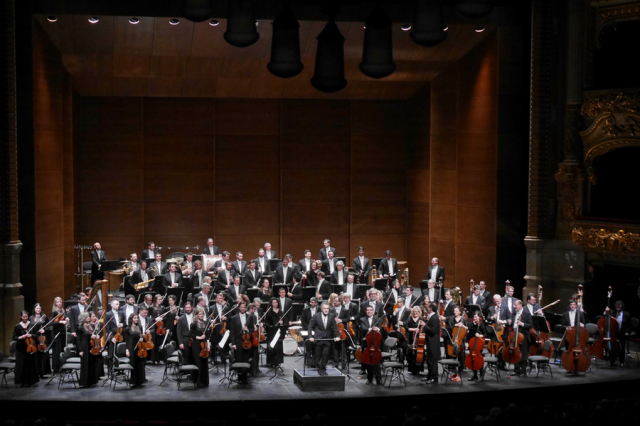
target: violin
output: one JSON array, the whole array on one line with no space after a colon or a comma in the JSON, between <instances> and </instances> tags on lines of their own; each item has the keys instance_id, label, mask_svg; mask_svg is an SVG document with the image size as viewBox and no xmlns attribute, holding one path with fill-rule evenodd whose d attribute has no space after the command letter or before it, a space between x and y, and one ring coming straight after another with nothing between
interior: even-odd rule
<instances>
[{"instance_id":1,"label":"violin","mask_svg":"<svg viewBox=\"0 0 640 426\"><path fill-rule=\"evenodd\" d=\"M27 353L31 354L37 352L37 348L34 341L33 337L29 337L25 339L25 342L27 346ZM26 333L29 334L29 332Z\"/></svg>"},{"instance_id":2,"label":"violin","mask_svg":"<svg viewBox=\"0 0 640 426\"><path fill-rule=\"evenodd\" d=\"M466 368L476 371L482 369L484 365L484 358L482 352L485 343L485 339L474 335L469 341L469 355L465 359L465 364ZM474 320L474 324L478 327L482 324L482 320L478 320L476 323Z\"/></svg>"},{"instance_id":3,"label":"violin","mask_svg":"<svg viewBox=\"0 0 640 426\"><path fill-rule=\"evenodd\" d=\"M347 336L345 331L345 327L343 323L339 323L338 325L337 323L337 327L339 334L341 340L345 340Z\"/></svg>"},{"instance_id":4,"label":"violin","mask_svg":"<svg viewBox=\"0 0 640 426\"><path fill-rule=\"evenodd\" d=\"M585 372L590 366L591 362L591 358L588 351L587 346L590 336L589 332L585 328L581 327L580 323L582 307L582 285L579 285L578 297L580 302L576 311L575 327L565 332L566 345L566 349L561 358L561 364L566 370L574 373Z\"/></svg>"},{"instance_id":5,"label":"violin","mask_svg":"<svg viewBox=\"0 0 640 426\"><path fill-rule=\"evenodd\" d=\"M141 337L137 345L138 350L138 354L137 354L139 358L146 358L148 354L144 344L144 339L142 338Z\"/></svg>"},{"instance_id":6,"label":"violin","mask_svg":"<svg viewBox=\"0 0 640 426\"><path fill-rule=\"evenodd\" d=\"M520 345L523 343L524 335L519 332L519 327L518 323L521 317L521 312L516 315L513 331L509 334L508 341L504 343L503 352L503 358L506 363L514 364L518 364L522 359L522 354L520 350Z\"/></svg>"},{"instance_id":7,"label":"violin","mask_svg":"<svg viewBox=\"0 0 640 426\"><path fill-rule=\"evenodd\" d=\"M37 347L38 351L42 352L46 352L47 349L46 338L44 335L45 334L42 334L38 336L38 345Z\"/></svg>"},{"instance_id":8,"label":"violin","mask_svg":"<svg viewBox=\"0 0 640 426\"><path fill-rule=\"evenodd\" d=\"M143 340L143 342L144 348L148 351L153 349L155 345L154 344L152 341L152 335L150 334L145 334Z\"/></svg>"},{"instance_id":9,"label":"violin","mask_svg":"<svg viewBox=\"0 0 640 426\"><path fill-rule=\"evenodd\" d=\"M593 349L593 353L595 357L601 360L606 360L615 359L617 354L620 349L619 344L615 337L619 327L618 321L611 316L610 306L610 302L612 294L612 289L609 285L608 292L608 300L607 309L604 316L598 320L597 326L599 334L597 339L594 343Z\"/></svg>"},{"instance_id":10,"label":"violin","mask_svg":"<svg viewBox=\"0 0 640 426\"><path fill-rule=\"evenodd\" d=\"M118 327L115 335L114 338L116 341L117 342L122 342L123 340L123 327Z\"/></svg>"},{"instance_id":11,"label":"violin","mask_svg":"<svg viewBox=\"0 0 640 426\"><path fill-rule=\"evenodd\" d=\"M252 346L253 345L251 333L250 333L246 331L242 333L242 347L245 349L250 349Z\"/></svg>"},{"instance_id":12,"label":"violin","mask_svg":"<svg viewBox=\"0 0 640 426\"><path fill-rule=\"evenodd\" d=\"M163 320L159 320L156 325L157 325L156 332L157 335L161 335L161 336L166 334L166 329L164 328L164 324Z\"/></svg>"},{"instance_id":13,"label":"violin","mask_svg":"<svg viewBox=\"0 0 640 426\"><path fill-rule=\"evenodd\" d=\"M347 332L350 336L355 337L356 335L355 331L353 327L353 323L351 322L349 322L346 329L347 329Z\"/></svg>"},{"instance_id":14,"label":"violin","mask_svg":"<svg viewBox=\"0 0 640 426\"><path fill-rule=\"evenodd\" d=\"M100 336L96 334L92 334L90 346L91 346L90 353L93 355L98 355L102 352L103 348L101 342Z\"/></svg>"}]
</instances>

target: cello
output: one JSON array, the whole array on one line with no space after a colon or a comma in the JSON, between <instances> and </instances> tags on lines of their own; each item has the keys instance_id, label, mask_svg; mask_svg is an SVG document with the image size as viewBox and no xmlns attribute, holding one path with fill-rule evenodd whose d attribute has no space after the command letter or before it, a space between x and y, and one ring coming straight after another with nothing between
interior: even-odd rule
<instances>
[{"instance_id":1,"label":"cello","mask_svg":"<svg viewBox=\"0 0 640 426\"><path fill-rule=\"evenodd\" d=\"M480 337L475 334L469 341L469 355L465 359L465 364L466 368L474 371L481 370L483 367L485 362L482 353L484 347L485 341L484 337ZM478 327L482 324L482 320L476 312L473 319L473 323Z\"/></svg>"},{"instance_id":2,"label":"cello","mask_svg":"<svg viewBox=\"0 0 640 426\"><path fill-rule=\"evenodd\" d=\"M464 350L464 340L467 334L467 329L460 324L456 324L452 330L452 334L450 337L450 342L447 346L447 351L448 355L454 357L458 357L461 349Z\"/></svg>"},{"instance_id":3,"label":"cello","mask_svg":"<svg viewBox=\"0 0 640 426\"><path fill-rule=\"evenodd\" d=\"M619 327L618 321L611 316L610 307L610 302L612 294L612 287L609 285L608 292L608 299L607 308L603 317L599 319L597 324L599 333L598 337L594 343L593 350L593 354L597 359L610 361L617 358L617 355L620 350L619 343L615 337Z\"/></svg>"},{"instance_id":4,"label":"cello","mask_svg":"<svg viewBox=\"0 0 640 426\"><path fill-rule=\"evenodd\" d=\"M575 374L587 371L591 363L591 358L588 352L587 345L590 336L588 331L580 325L582 306L582 285L579 285L578 298L580 302L576 310L576 315L575 326L567 330L565 334L566 344L566 349L561 358L561 364L566 370Z\"/></svg>"},{"instance_id":5,"label":"cello","mask_svg":"<svg viewBox=\"0 0 640 426\"><path fill-rule=\"evenodd\" d=\"M504 343L502 355L505 362L511 364L518 364L522 359L522 354L520 350L520 346L524 339L524 335L519 332L519 323L522 313L523 312L518 312L515 317L513 331L509 334L508 341Z\"/></svg>"}]
</instances>

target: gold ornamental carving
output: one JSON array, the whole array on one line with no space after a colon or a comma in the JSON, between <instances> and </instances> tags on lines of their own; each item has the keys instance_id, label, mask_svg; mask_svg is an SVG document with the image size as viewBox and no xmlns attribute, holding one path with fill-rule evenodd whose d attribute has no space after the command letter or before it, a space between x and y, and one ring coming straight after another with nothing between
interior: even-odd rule
<instances>
[{"instance_id":1,"label":"gold ornamental carving","mask_svg":"<svg viewBox=\"0 0 640 426\"><path fill-rule=\"evenodd\" d=\"M582 215L582 205L583 183L585 179L581 166L574 164L568 164L560 163L558 172L554 176L557 183L558 194L559 218L561 224L568 226L574 226L576 217Z\"/></svg>"},{"instance_id":2,"label":"gold ornamental carving","mask_svg":"<svg viewBox=\"0 0 640 426\"><path fill-rule=\"evenodd\" d=\"M617 252L621 253L636 252L640 252L640 234L636 233L626 232L620 229L617 233L610 232L600 228L587 228L579 227L572 230L572 239L575 244L583 248L588 249L607 252Z\"/></svg>"},{"instance_id":3,"label":"gold ornamental carving","mask_svg":"<svg viewBox=\"0 0 640 426\"><path fill-rule=\"evenodd\" d=\"M603 29L604 30L609 27L614 26L619 22L630 21L640 19L640 2L636 0L637 1L613 1L607 2L599 1L595 1L591 4L598 9L596 17L597 21L597 29L596 34L598 47L601 46Z\"/></svg>"}]
</instances>

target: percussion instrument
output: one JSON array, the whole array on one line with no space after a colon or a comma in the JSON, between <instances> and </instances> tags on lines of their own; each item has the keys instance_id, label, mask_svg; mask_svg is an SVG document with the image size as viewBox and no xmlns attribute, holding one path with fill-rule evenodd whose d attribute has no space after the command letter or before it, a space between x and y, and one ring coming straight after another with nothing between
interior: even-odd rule
<instances>
[{"instance_id":1,"label":"percussion instrument","mask_svg":"<svg viewBox=\"0 0 640 426\"><path fill-rule=\"evenodd\" d=\"M292 326L288 328L288 332L291 337L297 342L302 342L303 340L301 333L302 326Z\"/></svg>"},{"instance_id":2,"label":"percussion instrument","mask_svg":"<svg viewBox=\"0 0 640 426\"><path fill-rule=\"evenodd\" d=\"M298 348L298 344L294 339L293 337L288 336L284 338L283 343L283 354L289 356L293 355L297 352Z\"/></svg>"}]
</instances>

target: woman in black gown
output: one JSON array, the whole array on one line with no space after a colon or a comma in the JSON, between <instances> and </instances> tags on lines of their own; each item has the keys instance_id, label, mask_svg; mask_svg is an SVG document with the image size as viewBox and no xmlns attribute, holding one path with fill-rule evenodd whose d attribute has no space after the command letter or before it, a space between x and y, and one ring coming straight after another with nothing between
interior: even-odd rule
<instances>
[{"instance_id":1,"label":"woman in black gown","mask_svg":"<svg viewBox=\"0 0 640 426\"><path fill-rule=\"evenodd\" d=\"M139 322L139 317L137 313L130 314L128 321L128 326L125 330L124 337L127 347L126 354L130 359L130 364L133 368L131 372L130 383L132 387L143 387L146 380L146 375L145 368L146 358L138 356L138 350L137 345L142 340L141 329Z\"/></svg>"},{"instance_id":2,"label":"woman in black gown","mask_svg":"<svg viewBox=\"0 0 640 426\"><path fill-rule=\"evenodd\" d=\"M177 341L176 334L177 325L177 321L180 316L180 307L176 304L177 298L175 295L171 295L167 296L168 304L167 310L170 312L165 315L164 321L164 327L170 335L166 341L168 343L172 341Z\"/></svg>"},{"instance_id":3,"label":"woman in black gown","mask_svg":"<svg viewBox=\"0 0 640 426\"><path fill-rule=\"evenodd\" d=\"M56 297L54 300L51 315L51 319L59 318L51 323L51 338L50 343L52 358L53 373L58 373L61 365L60 360L60 355L63 351L66 339L66 325L69 321L67 314L64 309L63 301L61 297Z\"/></svg>"},{"instance_id":4,"label":"woman in black gown","mask_svg":"<svg viewBox=\"0 0 640 426\"><path fill-rule=\"evenodd\" d=\"M48 331L44 327L49 321L48 317L43 313L43 309L39 303L35 303L32 315L29 319L34 327L32 332L36 337L44 336L47 342L51 342L51 337ZM39 377L43 379L45 375L51 375L51 366L48 351L42 351L38 350L36 353L36 363ZM35 336L34 339L38 340Z\"/></svg>"},{"instance_id":5,"label":"woman in black gown","mask_svg":"<svg viewBox=\"0 0 640 426\"><path fill-rule=\"evenodd\" d=\"M32 337L37 346L35 334L30 334L33 332L31 329L33 325L29 320L29 313L26 311L21 311L21 322L16 325L14 329L13 340L17 342L16 347L15 385L22 387L28 387L33 385L39 381L37 366L37 357L35 353L28 353L27 348L26 339Z\"/></svg>"},{"instance_id":6,"label":"woman in black gown","mask_svg":"<svg viewBox=\"0 0 640 426\"><path fill-rule=\"evenodd\" d=\"M318 264L314 261L310 263L311 269L308 273L307 271L307 276L304 287L317 287L318 283L318 278L317 274L319 270Z\"/></svg>"},{"instance_id":7,"label":"woman in black gown","mask_svg":"<svg viewBox=\"0 0 640 426\"><path fill-rule=\"evenodd\" d=\"M468 332L467 322L460 307L456 306L453 311L455 314L446 321L446 327L447 333L444 337L446 345L452 344L452 338L454 341L458 332L457 326ZM456 356L456 358L459 362L458 371L458 375L453 375L449 378L454 381L459 381L459 376L464 369L465 363L465 352L464 348L460 347ZM450 358L448 355L447 353L447 357Z\"/></svg>"},{"instance_id":8,"label":"woman in black gown","mask_svg":"<svg viewBox=\"0 0 640 426\"><path fill-rule=\"evenodd\" d=\"M204 310L200 308L196 308L196 316L191 325L190 330L190 337L192 340L192 356L195 365L200 369L195 379L197 387L209 387L208 357L201 357L202 343L206 344L210 352L210 345L211 345L208 331L210 330L204 317Z\"/></svg>"},{"instance_id":9,"label":"woman in black gown","mask_svg":"<svg viewBox=\"0 0 640 426\"><path fill-rule=\"evenodd\" d=\"M161 361L165 361L166 357L164 356L164 352L160 350L165 337L165 335L156 334L158 329L157 327L153 334L153 339L154 347L151 351L150 357L151 361L154 365L159 363ZM160 294L156 294L154 299L154 303L150 312L151 319L152 323L155 323L156 319L160 316L166 312L166 308L162 305L164 297ZM163 321L163 325L166 330L166 321ZM164 317L163 320L167 320Z\"/></svg>"},{"instance_id":10,"label":"woman in black gown","mask_svg":"<svg viewBox=\"0 0 640 426\"><path fill-rule=\"evenodd\" d=\"M91 322L91 317L89 313L85 312L78 317L78 322L79 324L77 332L78 349L81 360L80 379L80 386L86 388L97 383L97 372L98 356L91 354L91 338L94 333L94 328Z\"/></svg>"},{"instance_id":11,"label":"woman in black gown","mask_svg":"<svg viewBox=\"0 0 640 426\"><path fill-rule=\"evenodd\" d=\"M423 362L419 364L416 363L416 349L413 348L414 340L417 339L421 329L424 325L423 317L421 317L422 311L420 307L414 306L411 310L411 315L406 325L406 334L409 349L407 353L408 371L413 375L417 375L424 370L424 356L423 358Z\"/></svg>"},{"instance_id":12,"label":"woman in black gown","mask_svg":"<svg viewBox=\"0 0 640 426\"><path fill-rule=\"evenodd\" d=\"M283 313L279 307L278 301L275 297L270 300L271 308L265 317L265 321L267 336L266 342L267 344L267 364L275 367L275 366L284 362L283 349L283 342L285 335L286 329L282 322ZM280 330L280 335L274 348L271 344L278 330Z\"/></svg>"},{"instance_id":13,"label":"woman in black gown","mask_svg":"<svg viewBox=\"0 0 640 426\"><path fill-rule=\"evenodd\" d=\"M473 318L469 326L465 345L469 350L469 341L474 337L482 337L486 339L488 336L485 323L481 316L481 312L477 311L473 313ZM480 382L484 381L484 369L482 368L479 370L473 370L473 376L467 380L471 381L476 381ZM478 373L480 373L480 377L478 377Z\"/></svg>"},{"instance_id":14,"label":"woman in black gown","mask_svg":"<svg viewBox=\"0 0 640 426\"><path fill-rule=\"evenodd\" d=\"M260 286L259 287L258 294L262 301L268 301L271 299L272 295L272 290L270 287L270 283L268 279L269 278L264 278Z\"/></svg>"},{"instance_id":15,"label":"woman in black gown","mask_svg":"<svg viewBox=\"0 0 640 426\"><path fill-rule=\"evenodd\" d=\"M102 338L104 333L103 326L98 320L98 318L95 312L90 312L90 321L92 326L96 333ZM104 376L104 358L101 351L100 355L96 355L96 379L98 382L100 378Z\"/></svg>"}]
</instances>

